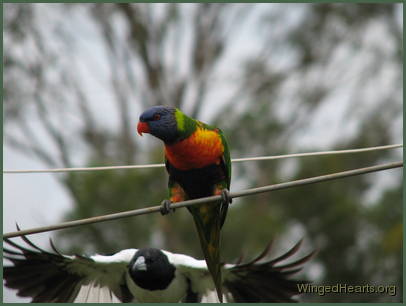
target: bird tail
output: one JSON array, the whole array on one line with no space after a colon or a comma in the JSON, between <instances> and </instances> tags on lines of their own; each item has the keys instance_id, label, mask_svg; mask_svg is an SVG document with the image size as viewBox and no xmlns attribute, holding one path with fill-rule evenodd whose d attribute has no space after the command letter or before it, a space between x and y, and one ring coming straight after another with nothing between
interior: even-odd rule
<instances>
[{"instance_id":1,"label":"bird tail","mask_svg":"<svg viewBox=\"0 0 406 306\"><path fill-rule=\"evenodd\" d=\"M295 302L294 296L300 294L299 287L311 283L307 280L291 279L290 276L300 271L303 265L315 255L316 251L314 251L305 256L287 264L281 262L295 254L299 250L302 240L295 244L288 252L272 260L263 260L270 252L271 248L271 244L258 256L250 262L243 264L239 263L228 268L226 266L227 275L224 281L224 285L233 302L263 302Z\"/></svg>"},{"instance_id":2,"label":"bird tail","mask_svg":"<svg viewBox=\"0 0 406 306\"><path fill-rule=\"evenodd\" d=\"M221 220L216 216L211 216L212 209L217 206L212 204L204 205L204 204L196 208L199 209L199 213L192 211L201 246L208 269L213 279L219 301L223 302L222 285L222 276L221 272L222 266L220 262L220 238Z\"/></svg>"}]
</instances>

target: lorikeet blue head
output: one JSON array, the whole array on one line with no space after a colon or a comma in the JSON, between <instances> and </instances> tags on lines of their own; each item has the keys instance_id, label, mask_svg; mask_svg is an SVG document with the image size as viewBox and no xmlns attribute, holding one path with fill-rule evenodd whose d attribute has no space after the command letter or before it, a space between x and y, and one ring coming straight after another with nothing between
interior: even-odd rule
<instances>
[{"instance_id":1,"label":"lorikeet blue head","mask_svg":"<svg viewBox=\"0 0 406 306\"><path fill-rule=\"evenodd\" d=\"M196 121L193 119L187 116L178 109L174 107L166 106L154 106L142 113L139 119L137 130L140 135L143 133L149 133L162 140L166 144L172 144L191 135L196 129Z\"/></svg>"},{"instance_id":2,"label":"lorikeet blue head","mask_svg":"<svg viewBox=\"0 0 406 306\"><path fill-rule=\"evenodd\" d=\"M167 106L154 106L141 114L137 128L138 133L142 136L142 133L149 133L160 139L166 143L170 143L175 141L179 136L175 114L177 110L173 107Z\"/></svg>"}]
</instances>

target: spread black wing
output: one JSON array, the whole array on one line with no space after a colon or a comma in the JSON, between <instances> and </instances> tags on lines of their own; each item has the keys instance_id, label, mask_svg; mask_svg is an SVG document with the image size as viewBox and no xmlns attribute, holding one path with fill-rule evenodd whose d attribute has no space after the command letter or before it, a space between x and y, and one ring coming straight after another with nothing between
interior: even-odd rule
<instances>
[{"instance_id":1,"label":"spread black wing","mask_svg":"<svg viewBox=\"0 0 406 306\"><path fill-rule=\"evenodd\" d=\"M32 297L32 302L90 302L108 302L127 301L132 298L126 286L124 277L127 266L127 256L122 257L122 262L115 256L94 256L94 258L82 256L69 256L63 255L56 249L51 240L51 247L55 253L48 252L40 248L23 236L23 240L30 248L18 244L8 239L3 239L7 247L3 247L3 257L9 260L13 265L3 267L3 276L6 287L17 290L17 295L23 297ZM101 262L96 258L102 258Z\"/></svg>"},{"instance_id":2,"label":"spread black wing","mask_svg":"<svg viewBox=\"0 0 406 306\"><path fill-rule=\"evenodd\" d=\"M260 261L269 254L271 248L271 244L256 258L248 263L235 265L231 267L224 281L224 285L231 296L231 300L235 302L296 302L292 297L299 294L298 285L309 283L309 281L289 278L294 274L298 272L303 268L302 265L308 261L315 253L315 251L295 261L285 264L280 264L281 262L290 257L297 252L301 244L301 239L294 247L284 254L272 260Z\"/></svg>"}]
</instances>

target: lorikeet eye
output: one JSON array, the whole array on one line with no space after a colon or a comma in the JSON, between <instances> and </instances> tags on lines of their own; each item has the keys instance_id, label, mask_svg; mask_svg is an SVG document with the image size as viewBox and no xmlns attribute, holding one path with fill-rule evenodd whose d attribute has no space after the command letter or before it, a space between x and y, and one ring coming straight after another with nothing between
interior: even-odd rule
<instances>
[{"instance_id":1,"label":"lorikeet eye","mask_svg":"<svg viewBox=\"0 0 406 306\"><path fill-rule=\"evenodd\" d=\"M153 119L155 121L160 119L161 117L161 115L157 113L158 114L154 114Z\"/></svg>"}]
</instances>

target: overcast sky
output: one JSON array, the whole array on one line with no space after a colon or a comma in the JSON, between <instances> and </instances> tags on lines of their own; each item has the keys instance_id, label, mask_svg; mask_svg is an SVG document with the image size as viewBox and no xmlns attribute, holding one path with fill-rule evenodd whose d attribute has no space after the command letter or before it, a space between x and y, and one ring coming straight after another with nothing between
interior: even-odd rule
<instances>
[{"instance_id":1,"label":"overcast sky","mask_svg":"<svg viewBox=\"0 0 406 306\"><path fill-rule=\"evenodd\" d=\"M71 201L67 193L55 178L58 174L4 174L3 179L3 232L14 231L16 221L23 229L53 224L60 222L63 215L71 206ZM344 131L350 134L357 127L354 123L344 124L345 109L350 100L346 92L339 93L317 113L308 130L304 132L297 144L302 147L302 151L306 151L306 145L311 143L312 147L319 146L321 150L329 149L329 145L333 139L342 135ZM103 63L105 55L98 47L100 42L97 38L96 28L90 21L84 9L75 13L64 19L65 26L78 36L76 49L83 53L83 58L87 59L91 55L94 67L102 77L107 71ZM232 64L238 57L243 57L245 53L250 53L256 45L255 40L257 36L253 34L254 26L248 23L241 33L241 37L237 40L229 59L222 69L233 68ZM3 150L3 169L36 169L46 167L39 162L6 147ZM109 114L109 97L101 85L100 79L96 80L87 74L85 69L81 81L87 84L88 90L96 95L93 103L97 103L96 109L105 114ZM43 17L41 21L46 29L48 24L59 18L64 18L59 9L56 14L51 10L47 9L48 4L43 4ZM29 236L35 242L48 250L50 232ZM217 102L222 99L212 99L213 103L206 105L202 120L209 121L215 112ZM31 300L17 298L13 292L4 287L4 302L19 302ZM377 181L381 184L391 184L391 177L382 173L377 176ZM258 12L254 14L250 22L254 22L260 15L261 8L259 7ZM134 127L139 114L139 110L133 110ZM227 95L227 89L223 92L212 92L219 97ZM295 14L300 14L300 8L296 11L292 11L292 22L294 22ZM397 124L400 132L402 128L401 119ZM115 124L107 120L109 116L104 115L107 124ZM402 132L399 133L399 142L402 142ZM325 129L326 123L327 121L330 129ZM76 160L81 161L80 152ZM372 35L371 31L365 35ZM83 165L77 163L78 168ZM135 132L134 128L134 137L137 137ZM352 73L357 73L355 69ZM232 156L236 158L242 156ZM378 31L374 34L379 35Z\"/></svg>"}]
</instances>

